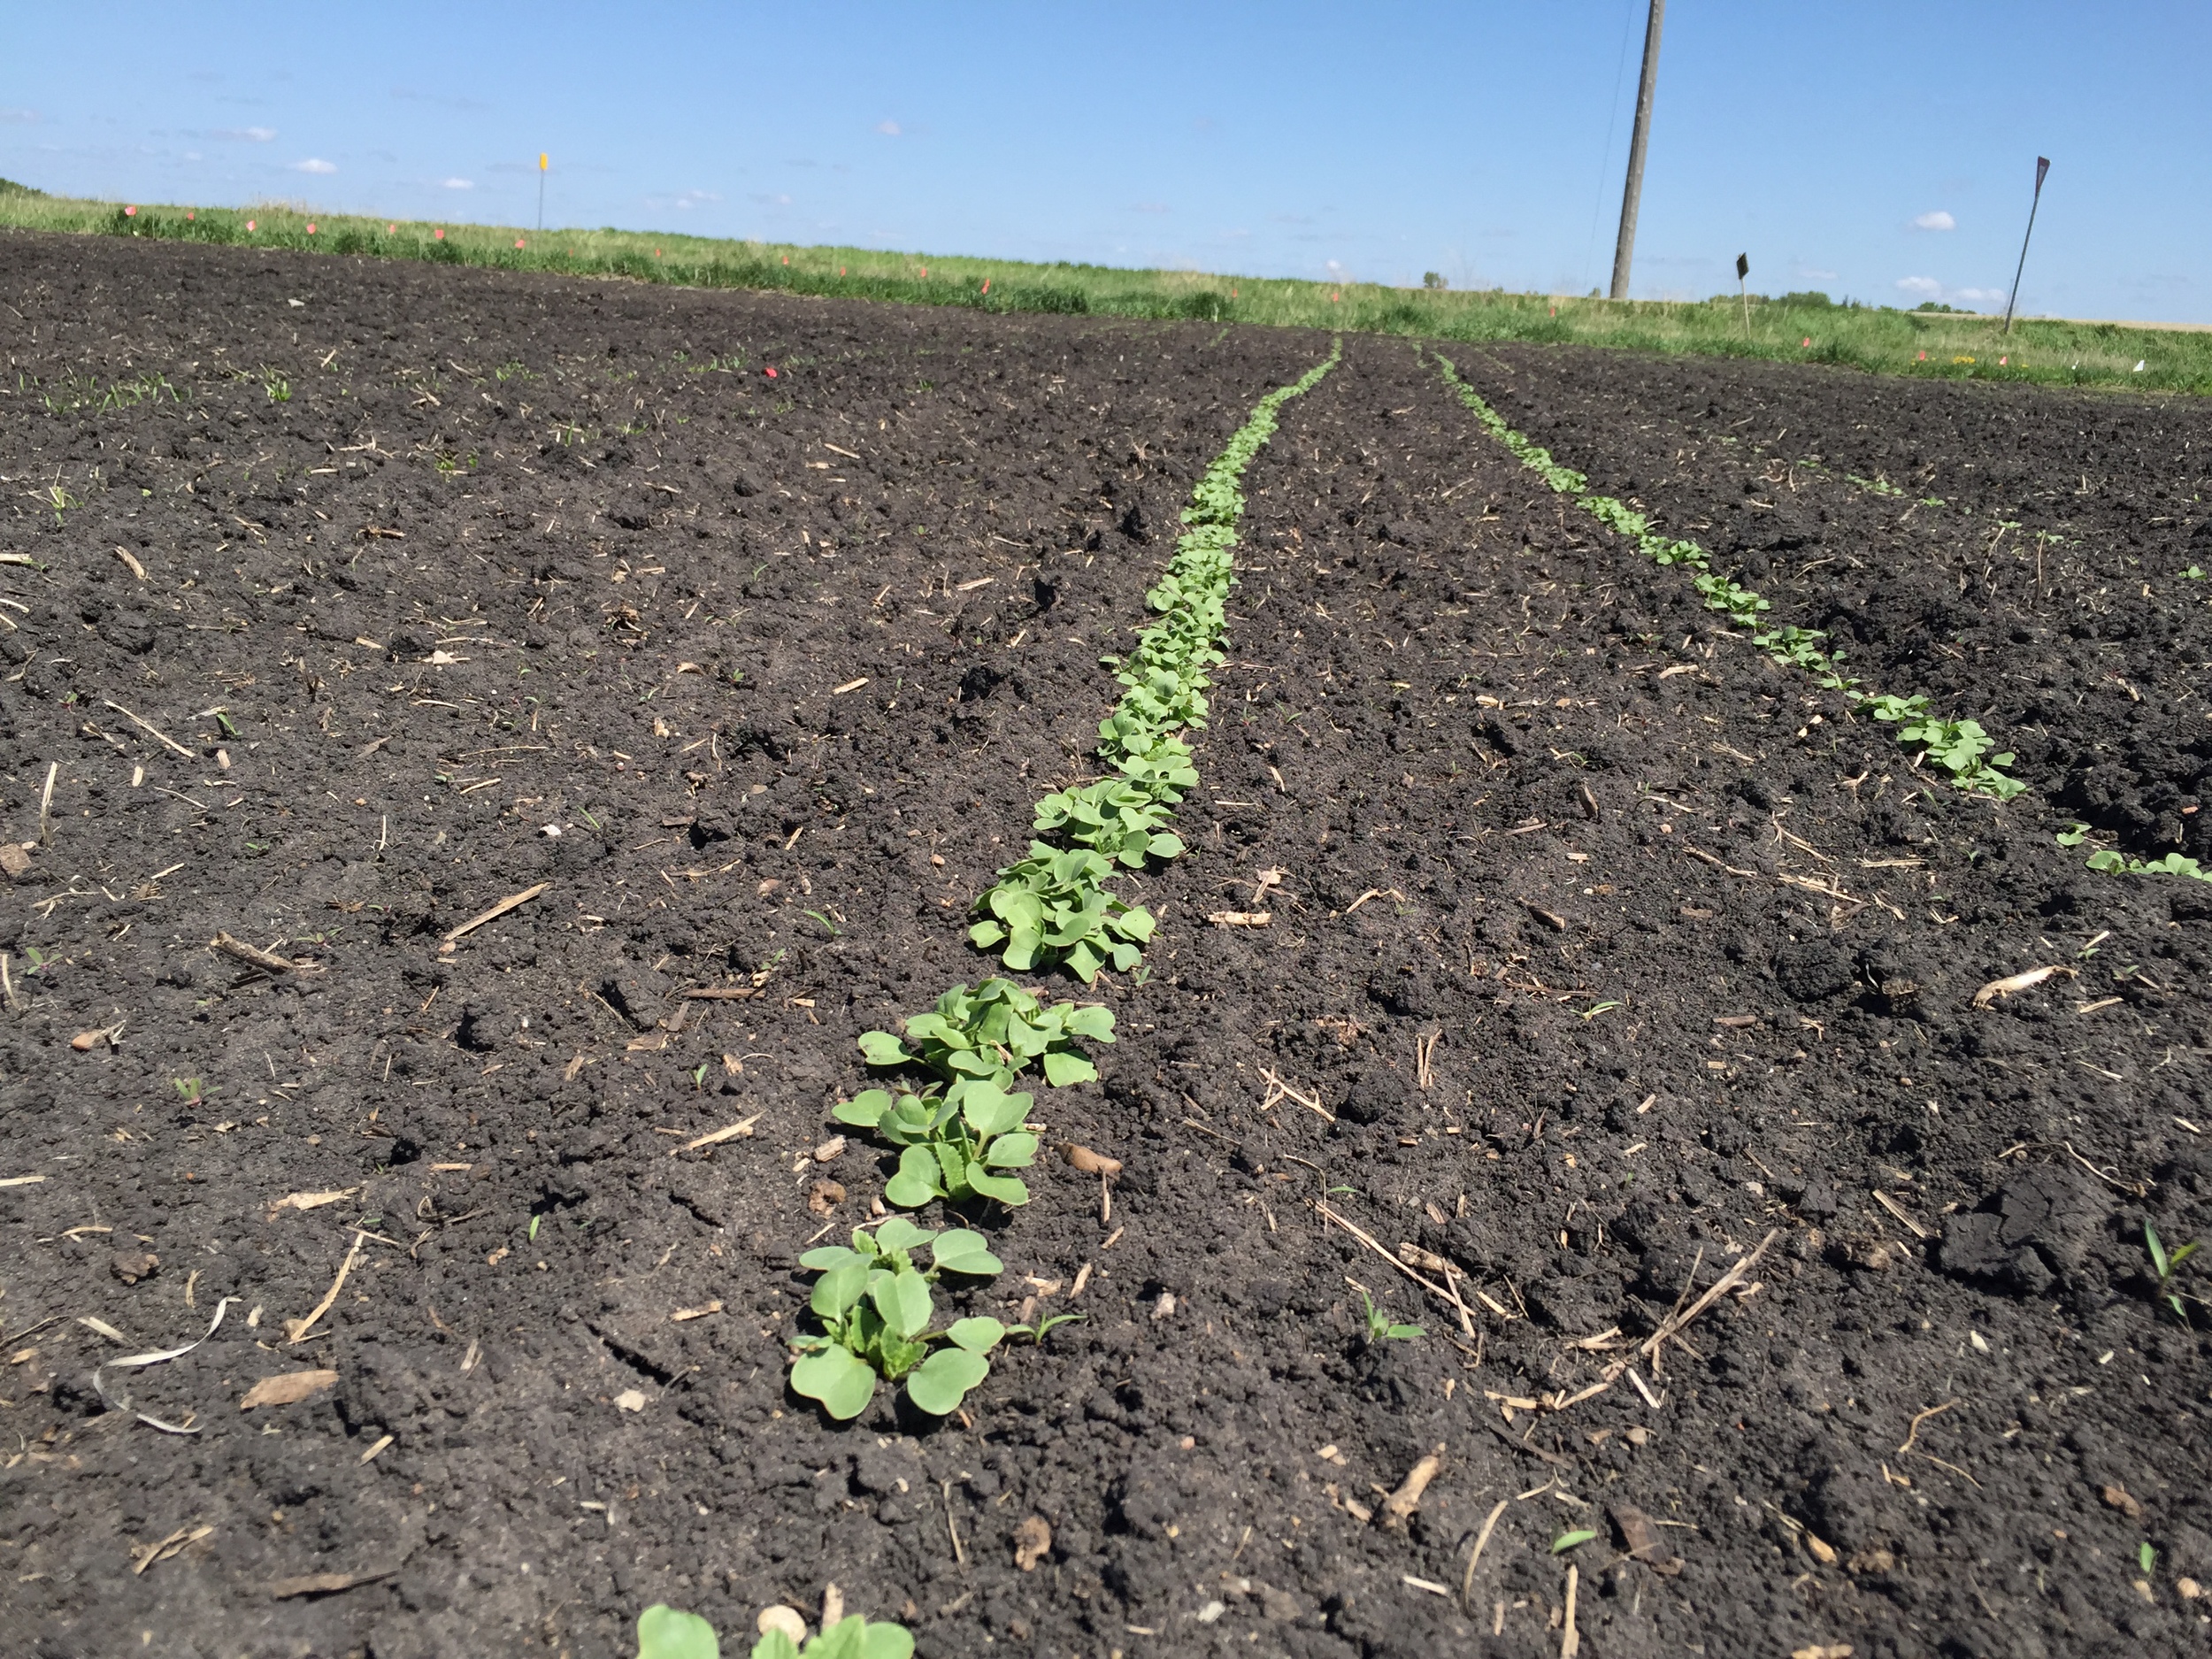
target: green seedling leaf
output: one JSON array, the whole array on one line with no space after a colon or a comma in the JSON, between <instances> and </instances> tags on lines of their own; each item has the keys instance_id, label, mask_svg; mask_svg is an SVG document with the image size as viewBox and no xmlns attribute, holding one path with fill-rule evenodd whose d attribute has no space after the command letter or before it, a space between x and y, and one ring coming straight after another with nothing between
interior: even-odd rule
<instances>
[{"instance_id":1,"label":"green seedling leaf","mask_svg":"<svg viewBox=\"0 0 2212 1659\"><path fill-rule=\"evenodd\" d=\"M1025 1184L1018 1179L990 1175L981 1164L972 1161L966 1170L966 1185L977 1193L1011 1207L1018 1207L1029 1202L1029 1193Z\"/></svg>"},{"instance_id":2,"label":"green seedling leaf","mask_svg":"<svg viewBox=\"0 0 2212 1659\"><path fill-rule=\"evenodd\" d=\"M810 1296L810 1310L828 1323L841 1320L866 1291L871 1273L875 1271L872 1260L856 1254L853 1259L825 1272L816 1284Z\"/></svg>"},{"instance_id":3,"label":"green seedling leaf","mask_svg":"<svg viewBox=\"0 0 2212 1659\"><path fill-rule=\"evenodd\" d=\"M946 1335L957 1347L979 1354L987 1353L1000 1343L1007 1333L1007 1328L996 1319L986 1316L959 1319L948 1328Z\"/></svg>"},{"instance_id":4,"label":"green seedling leaf","mask_svg":"<svg viewBox=\"0 0 2212 1659\"><path fill-rule=\"evenodd\" d=\"M897 1036L881 1030L864 1033L857 1041L857 1045L867 1063L873 1065L887 1066L906 1063L913 1057Z\"/></svg>"},{"instance_id":5,"label":"green seedling leaf","mask_svg":"<svg viewBox=\"0 0 2212 1659\"><path fill-rule=\"evenodd\" d=\"M1033 1326L1020 1325L1009 1327L1008 1335L1028 1335L1035 1344L1041 1345L1046 1335L1058 1325L1083 1320L1087 1316L1080 1313L1071 1312L1045 1317Z\"/></svg>"},{"instance_id":6,"label":"green seedling leaf","mask_svg":"<svg viewBox=\"0 0 2212 1659\"><path fill-rule=\"evenodd\" d=\"M807 1251L799 1258L800 1265L814 1271L825 1273L856 1263L865 1266L872 1263L873 1258L842 1246L824 1246Z\"/></svg>"},{"instance_id":7,"label":"green seedling leaf","mask_svg":"<svg viewBox=\"0 0 2212 1659\"><path fill-rule=\"evenodd\" d=\"M803 1651L792 1644L788 1637L780 1631L765 1633L753 1649L753 1659L910 1659L914 1647L913 1637L897 1624L866 1622L861 1616L852 1615L810 1638Z\"/></svg>"},{"instance_id":8,"label":"green seedling leaf","mask_svg":"<svg viewBox=\"0 0 2212 1659\"><path fill-rule=\"evenodd\" d=\"M1577 1529L1564 1532L1557 1537L1551 1545L1551 1553L1555 1555L1562 1554L1594 1540L1598 1533L1593 1529Z\"/></svg>"},{"instance_id":9,"label":"green seedling leaf","mask_svg":"<svg viewBox=\"0 0 2212 1659\"><path fill-rule=\"evenodd\" d=\"M833 1107L833 1116L841 1123L873 1129L894 1107L894 1098L888 1091L870 1088Z\"/></svg>"},{"instance_id":10,"label":"green seedling leaf","mask_svg":"<svg viewBox=\"0 0 2212 1659\"><path fill-rule=\"evenodd\" d=\"M989 1169L997 1170L1029 1167L1033 1164L1039 1143L1036 1135L1024 1133L1005 1134L994 1140L987 1149L984 1162Z\"/></svg>"},{"instance_id":11,"label":"green seedling leaf","mask_svg":"<svg viewBox=\"0 0 2212 1659\"><path fill-rule=\"evenodd\" d=\"M640 1659L719 1659L719 1642L711 1623L695 1614L677 1610L661 1603L647 1608L636 1622Z\"/></svg>"},{"instance_id":12,"label":"green seedling leaf","mask_svg":"<svg viewBox=\"0 0 2212 1659\"><path fill-rule=\"evenodd\" d=\"M2157 1554L2150 1542L2145 1541L2139 1544L2137 1555L2138 1564L2141 1573L2147 1577L2154 1571Z\"/></svg>"},{"instance_id":13,"label":"green seedling leaf","mask_svg":"<svg viewBox=\"0 0 2212 1659\"><path fill-rule=\"evenodd\" d=\"M849 1421L866 1409L873 1396L878 1380L875 1371L864 1361L842 1346L830 1346L801 1356L793 1365L790 1380L795 1393L818 1401L833 1419Z\"/></svg>"},{"instance_id":14,"label":"green seedling leaf","mask_svg":"<svg viewBox=\"0 0 2212 1659\"><path fill-rule=\"evenodd\" d=\"M1059 1005L1066 1010L1065 1026L1069 1033L1109 1044L1113 1043L1114 1016L1110 1009L1096 1004L1069 1004Z\"/></svg>"},{"instance_id":15,"label":"green seedling leaf","mask_svg":"<svg viewBox=\"0 0 2212 1659\"><path fill-rule=\"evenodd\" d=\"M1042 1066L1047 1082L1054 1087L1066 1087L1073 1084L1095 1080L1099 1075L1096 1065L1087 1058L1064 1051L1047 1052L1042 1057Z\"/></svg>"},{"instance_id":16,"label":"green seedling leaf","mask_svg":"<svg viewBox=\"0 0 2212 1659\"><path fill-rule=\"evenodd\" d=\"M937 1236L932 1245L932 1257L938 1270L979 1277L992 1277L1002 1271L1002 1263L988 1250L987 1240L981 1234L964 1229L949 1229Z\"/></svg>"},{"instance_id":17,"label":"green seedling leaf","mask_svg":"<svg viewBox=\"0 0 2212 1659\"><path fill-rule=\"evenodd\" d=\"M882 1252L903 1250L910 1251L932 1241L937 1235L919 1226L905 1217L895 1216L886 1218L875 1230L874 1239L877 1248Z\"/></svg>"},{"instance_id":18,"label":"green seedling leaf","mask_svg":"<svg viewBox=\"0 0 2212 1659\"><path fill-rule=\"evenodd\" d=\"M2070 848L2079 845L2087 836L2090 827L2086 823L2073 822L2066 832L2058 833L2055 838L2055 843L2062 847Z\"/></svg>"},{"instance_id":19,"label":"green seedling leaf","mask_svg":"<svg viewBox=\"0 0 2212 1659\"><path fill-rule=\"evenodd\" d=\"M931 1143L926 1149L931 1152L938 1166L942 1188L947 1196L964 1197L969 1190L964 1182L970 1162L959 1143L941 1141Z\"/></svg>"},{"instance_id":20,"label":"green seedling leaf","mask_svg":"<svg viewBox=\"0 0 2212 1659\"><path fill-rule=\"evenodd\" d=\"M914 1637L900 1624L887 1622L869 1622L863 1632L860 1659L911 1659L915 1647Z\"/></svg>"},{"instance_id":21,"label":"green seedling leaf","mask_svg":"<svg viewBox=\"0 0 2212 1659\"><path fill-rule=\"evenodd\" d=\"M901 1338L914 1339L927 1328L933 1310L927 1283L918 1272L907 1269L878 1277L871 1286L872 1299L889 1330Z\"/></svg>"},{"instance_id":22,"label":"green seedling leaf","mask_svg":"<svg viewBox=\"0 0 2212 1659\"><path fill-rule=\"evenodd\" d=\"M928 1145L908 1146L902 1155L898 1170L886 1184L885 1197L888 1202L909 1208L921 1207L944 1193L938 1157Z\"/></svg>"},{"instance_id":23,"label":"green seedling leaf","mask_svg":"<svg viewBox=\"0 0 2212 1659\"><path fill-rule=\"evenodd\" d=\"M907 1397L920 1409L941 1417L956 1410L967 1392L978 1386L988 1374L989 1363L981 1355L957 1347L938 1349L905 1379Z\"/></svg>"},{"instance_id":24,"label":"green seedling leaf","mask_svg":"<svg viewBox=\"0 0 2212 1659\"><path fill-rule=\"evenodd\" d=\"M967 1124L978 1135L989 1138L1018 1127L1026 1118L1034 1101L1030 1094L1009 1094L985 1079L971 1082L961 1097L961 1114Z\"/></svg>"}]
</instances>

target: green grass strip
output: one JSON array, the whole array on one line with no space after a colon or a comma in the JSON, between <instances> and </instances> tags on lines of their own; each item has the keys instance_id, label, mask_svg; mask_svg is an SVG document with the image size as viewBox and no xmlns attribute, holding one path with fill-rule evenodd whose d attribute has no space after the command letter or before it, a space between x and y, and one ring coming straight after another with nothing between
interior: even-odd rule
<instances>
[{"instance_id":1,"label":"green grass strip","mask_svg":"<svg viewBox=\"0 0 2212 1659\"><path fill-rule=\"evenodd\" d=\"M1116 895L1104 885L1115 871L1180 855L1185 843L1164 826L1198 775L1184 731L1205 726L1211 669L1222 661L1237 527L1246 503L1240 483L1248 464L1276 430L1281 405L1310 389L1341 359L1340 338L1328 357L1296 381L1266 395L1201 477L1180 518L1187 528L1147 603L1159 619L1142 630L1128 656L1103 658L1125 691L1100 726L1099 757L1111 773L1091 784L1056 792L1037 803L1033 829L1064 844L1040 839L976 902L986 917L970 930L970 940L1018 972L1063 963L1087 985L1104 969L1135 972L1155 926L1151 914Z\"/></svg>"},{"instance_id":2,"label":"green grass strip","mask_svg":"<svg viewBox=\"0 0 2212 1659\"><path fill-rule=\"evenodd\" d=\"M1748 331L1735 294L1701 302L1609 301L1599 297L1270 279L1233 274L1025 262L835 246L810 246L599 228L533 229L315 213L296 204L265 203L244 209L137 204L50 196L0 180L0 227L442 262L714 288L756 288L1013 312L1058 312L1352 330L1457 341L1584 344L1669 353L1824 364L1909 377L2212 393L2212 333L2135 324L2023 319L2001 339L1993 317L1825 303L1817 295L1751 301Z\"/></svg>"},{"instance_id":3,"label":"green grass strip","mask_svg":"<svg viewBox=\"0 0 2212 1659\"><path fill-rule=\"evenodd\" d=\"M1437 356L1443 377L1490 434L1552 488L1620 535L1656 565L1687 566L1705 605L1748 634L1749 641L1779 664L1802 670L1822 687L1842 694L1853 710L1896 726L1898 741L1916 750L1914 759L1939 765L1957 787L2002 802L2021 794L2027 787L2001 770L2016 759L2010 752L1994 753L1995 742L1975 719L1941 720L1931 713L1925 695L1901 697L1866 692L1862 682L1843 671L1844 653L1822 649L1825 633L1791 626L1767 626L1770 601L1712 569L1709 554L1695 541L1667 536L1655 530L1647 518L1617 499L1592 493L1585 475L1558 463L1548 451L1517 431L1458 375L1450 359Z\"/></svg>"}]
</instances>

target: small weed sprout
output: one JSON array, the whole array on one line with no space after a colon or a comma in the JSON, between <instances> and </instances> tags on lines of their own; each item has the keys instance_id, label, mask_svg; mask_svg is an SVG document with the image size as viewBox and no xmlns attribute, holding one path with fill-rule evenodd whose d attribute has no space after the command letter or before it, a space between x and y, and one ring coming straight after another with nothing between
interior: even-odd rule
<instances>
[{"instance_id":1,"label":"small weed sprout","mask_svg":"<svg viewBox=\"0 0 2212 1659\"><path fill-rule=\"evenodd\" d=\"M2174 1279L2180 1268L2199 1250L2200 1240L2193 1240L2170 1253L2167 1250L2154 1228L2147 1222L2144 1225L2145 1244L2157 1278L2153 1297L2162 1302L2186 1325L2189 1317L2181 1295L2172 1288Z\"/></svg>"},{"instance_id":2,"label":"small weed sprout","mask_svg":"<svg viewBox=\"0 0 2212 1659\"><path fill-rule=\"evenodd\" d=\"M1410 1340L1426 1335L1425 1328L1417 1325L1394 1322L1386 1312L1376 1305L1367 1292L1362 1290L1367 1345L1377 1347L1388 1340Z\"/></svg>"}]
</instances>

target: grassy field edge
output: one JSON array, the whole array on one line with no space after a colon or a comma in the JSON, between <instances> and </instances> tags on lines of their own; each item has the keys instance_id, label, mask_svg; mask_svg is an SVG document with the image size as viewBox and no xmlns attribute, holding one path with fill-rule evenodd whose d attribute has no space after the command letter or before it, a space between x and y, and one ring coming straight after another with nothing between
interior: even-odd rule
<instances>
[{"instance_id":1,"label":"grassy field edge","mask_svg":"<svg viewBox=\"0 0 2212 1659\"><path fill-rule=\"evenodd\" d=\"M2105 322L2024 319L2005 337L1992 317L1761 301L1744 312L1734 302L1623 302L1490 290L1456 291L1058 263L1048 264L609 230L520 228L317 213L295 204L267 204L244 209L128 204L52 196L0 180L0 228L135 237L438 262L706 288L734 288L1014 312L1048 312L1322 328L1471 342L1565 343L1789 362L1816 362L1895 375L2200 394L2212 392L2212 333Z\"/></svg>"}]
</instances>

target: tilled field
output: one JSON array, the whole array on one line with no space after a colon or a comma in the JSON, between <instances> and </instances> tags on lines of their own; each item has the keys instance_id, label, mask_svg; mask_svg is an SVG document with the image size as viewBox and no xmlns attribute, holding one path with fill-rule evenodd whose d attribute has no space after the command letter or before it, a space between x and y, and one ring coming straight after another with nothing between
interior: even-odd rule
<instances>
[{"instance_id":1,"label":"tilled field","mask_svg":"<svg viewBox=\"0 0 2212 1659\"><path fill-rule=\"evenodd\" d=\"M828 1109L869 1082L854 1041L996 969L964 941L973 899L1028 841L1031 803L1092 771L1095 728L1192 486L1258 399L1328 355L1314 335L924 311L22 235L0 242L15 383L0 403L0 831L26 850L1 897L3 1626L39 1655L627 1655L649 1602L705 1613L741 1652L761 1607L844 1605L910 1627L923 1654L1648 1655L2048 1655L2201 1649L2212 1576L2205 1338L2155 1297L2145 1223L2173 1247L2212 1231L2206 987L2212 887L2084 869L2091 848L2212 855L2197 807L2208 756L2204 415L2186 407L1558 352L1459 353L1459 372L1514 425L1848 649L1855 672L1986 724L2030 791L2002 806L1930 780L1886 728L1770 661L1494 442L1411 344L1355 339L1250 465L1227 641L1174 861L1117 884L1158 919L1143 972L1098 981L1119 1023L1097 1081L1040 1095L1047 1135L1120 1160L1110 1187L1051 1157L1028 1173L1034 1203L969 1212L1008 1270L962 1310L1081 1320L1006 1348L957 1415L934 1421L891 1396L841 1426L786 1387L789 1339L812 1328L800 1253L869 1217L892 1161ZM241 1406L259 1383L312 1370L303 1400ZM2037 966L2064 971L1978 1007L1978 987ZM1424 1335L1371 1339L1362 1296Z\"/></svg>"}]
</instances>

